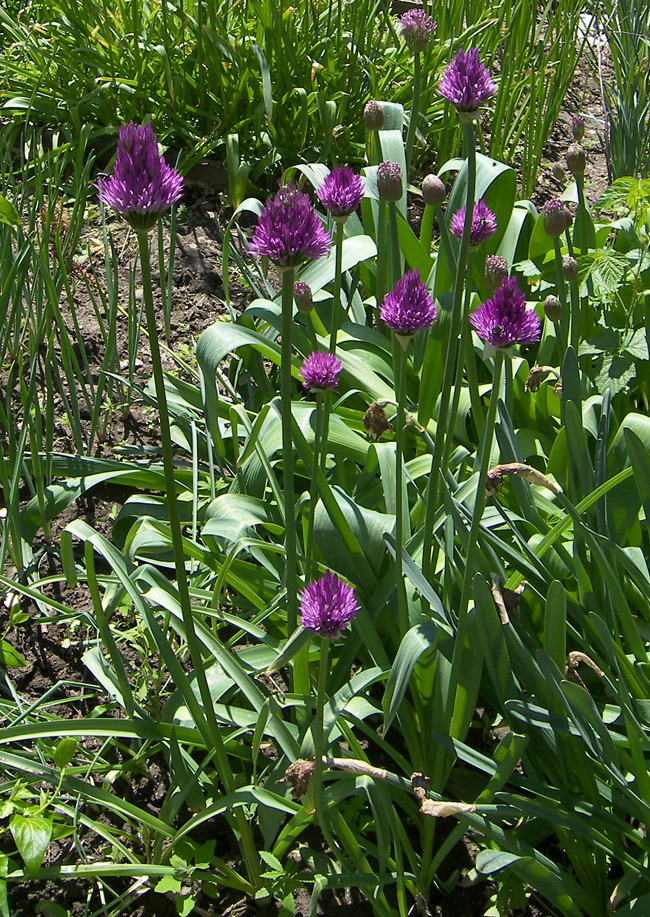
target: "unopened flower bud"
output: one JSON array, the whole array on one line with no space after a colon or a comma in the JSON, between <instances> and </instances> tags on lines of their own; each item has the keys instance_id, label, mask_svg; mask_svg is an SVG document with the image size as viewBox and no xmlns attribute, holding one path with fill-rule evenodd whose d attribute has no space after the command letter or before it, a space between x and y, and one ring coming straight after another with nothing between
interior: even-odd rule
<instances>
[{"instance_id":1,"label":"unopened flower bud","mask_svg":"<svg viewBox=\"0 0 650 917\"><path fill-rule=\"evenodd\" d=\"M542 216L545 230L548 235L554 238L558 237L571 225L572 219L570 212L563 202L557 198L553 198L545 203L542 209Z\"/></svg>"},{"instance_id":2,"label":"unopened flower bud","mask_svg":"<svg viewBox=\"0 0 650 917\"><path fill-rule=\"evenodd\" d=\"M572 130L573 136L575 141L579 143L584 136L585 130L585 122L583 117L579 115L575 115L572 120Z\"/></svg>"},{"instance_id":3,"label":"unopened flower bud","mask_svg":"<svg viewBox=\"0 0 650 917\"><path fill-rule=\"evenodd\" d=\"M502 284L509 274L508 263L504 257L496 255L491 255L486 258L485 269L485 278L486 284L491 291L496 291Z\"/></svg>"},{"instance_id":4,"label":"unopened flower bud","mask_svg":"<svg viewBox=\"0 0 650 917\"><path fill-rule=\"evenodd\" d=\"M556 179L560 182L564 182L566 178L566 174L564 168L561 163L555 163L553 167L553 174Z\"/></svg>"},{"instance_id":5,"label":"unopened flower bud","mask_svg":"<svg viewBox=\"0 0 650 917\"><path fill-rule=\"evenodd\" d=\"M555 323L559 321L562 313L562 303L556 296L550 295L545 299L543 306L545 314L551 321Z\"/></svg>"},{"instance_id":6,"label":"unopened flower bud","mask_svg":"<svg viewBox=\"0 0 650 917\"><path fill-rule=\"evenodd\" d=\"M585 172L586 156L584 149L576 143L571 145L568 150L566 156L566 161L569 171L574 175L581 175Z\"/></svg>"},{"instance_id":7,"label":"unopened flower bud","mask_svg":"<svg viewBox=\"0 0 650 917\"><path fill-rule=\"evenodd\" d=\"M294 285L294 299L299 312L306 314L312 311L313 305L312 291L309 285L303 281L297 281Z\"/></svg>"},{"instance_id":8,"label":"unopened flower bud","mask_svg":"<svg viewBox=\"0 0 650 917\"><path fill-rule=\"evenodd\" d=\"M563 258L562 267L563 276L567 281L572 282L576 281L578 277L578 264L575 258L567 255Z\"/></svg>"},{"instance_id":9,"label":"unopened flower bud","mask_svg":"<svg viewBox=\"0 0 650 917\"><path fill-rule=\"evenodd\" d=\"M384 161L377 167L377 186L380 199L386 202L396 202L400 200L402 196L402 171L400 166L396 163L388 161Z\"/></svg>"},{"instance_id":10,"label":"unopened flower bud","mask_svg":"<svg viewBox=\"0 0 650 917\"><path fill-rule=\"evenodd\" d=\"M365 126L368 131L377 131L382 129L384 124L384 115L382 107L377 101L371 100L366 105L364 109L364 120Z\"/></svg>"},{"instance_id":11,"label":"unopened flower bud","mask_svg":"<svg viewBox=\"0 0 650 917\"><path fill-rule=\"evenodd\" d=\"M446 196L446 190L443 182L436 174L429 174L424 179L421 186L422 194L425 204L433 206L438 206L442 204Z\"/></svg>"}]
</instances>

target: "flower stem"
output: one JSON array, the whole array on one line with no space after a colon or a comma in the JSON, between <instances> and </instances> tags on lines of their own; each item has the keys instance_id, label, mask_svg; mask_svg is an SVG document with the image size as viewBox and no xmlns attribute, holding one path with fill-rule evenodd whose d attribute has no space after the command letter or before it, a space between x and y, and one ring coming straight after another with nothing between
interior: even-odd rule
<instances>
[{"instance_id":1,"label":"flower stem","mask_svg":"<svg viewBox=\"0 0 650 917\"><path fill-rule=\"evenodd\" d=\"M389 288L393 289L395 285L402 275L401 256L397 223L397 210L395 202L389 202L389 239L391 276L389 282Z\"/></svg>"},{"instance_id":2,"label":"flower stem","mask_svg":"<svg viewBox=\"0 0 650 917\"><path fill-rule=\"evenodd\" d=\"M316 717L314 727L314 742L315 766L313 775L314 797L314 806L318 819L322 820L322 784L323 762L324 726L324 712L329 662L329 639L321 636L321 646L317 693Z\"/></svg>"},{"instance_id":3,"label":"flower stem","mask_svg":"<svg viewBox=\"0 0 650 917\"><path fill-rule=\"evenodd\" d=\"M463 294L469 251L476 185L476 158L474 134L474 125L463 121L464 144L468 167L466 209L463 233L457 262L449 342L445 364L440 406L437 422L435 445L427 489L422 560L422 572L426 579L430 579L432 562L433 536L433 525L438 498L439 478L447 428L450 397L459 351Z\"/></svg>"},{"instance_id":4,"label":"flower stem","mask_svg":"<svg viewBox=\"0 0 650 917\"><path fill-rule=\"evenodd\" d=\"M409 510L404 505L403 493L404 471L404 439L406 396L406 354L403 346L397 335L393 331L393 355L397 402L396 435L396 466L395 483L396 495L395 564L400 632L403 636L407 631L409 626L407 601L403 571L402 550L404 545L405 513Z\"/></svg>"},{"instance_id":5,"label":"flower stem","mask_svg":"<svg viewBox=\"0 0 650 917\"><path fill-rule=\"evenodd\" d=\"M322 439L323 412L323 393L319 391L315 394L317 398L316 407L316 421L312 465L312 471L310 487L309 512L308 517L306 542L305 582L310 581L313 553L313 535L315 512L315 507L317 495L317 473L320 463L320 451Z\"/></svg>"},{"instance_id":6,"label":"flower stem","mask_svg":"<svg viewBox=\"0 0 650 917\"><path fill-rule=\"evenodd\" d=\"M416 136L419 113L421 90L421 54L416 52L414 58L413 100L409 125L406 141L405 155L406 161L406 180L408 181L412 159L412 155Z\"/></svg>"},{"instance_id":7,"label":"flower stem","mask_svg":"<svg viewBox=\"0 0 650 917\"><path fill-rule=\"evenodd\" d=\"M281 353L281 384L283 479L285 518L285 546L286 568L287 610L287 636L291 635L297 626L298 610L297 555L294 480L294 465L292 427L292 379L291 372L294 269L289 267L282 272L282 330Z\"/></svg>"},{"instance_id":8,"label":"flower stem","mask_svg":"<svg viewBox=\"0 0 650 917\"><path fill-rule=\"evenodd\" d=\"M459 630L467 614L468 605L481 520L486 502L486 489L485 485L489 468L494 430L499 396L502 369L505 356L503 351L497 350L494 359L494 368L493 379L487 418L479 451L480 463L476 494L469 537L462 591L458 614Z\"/></svg>"},{"instance_id":9,"label":"flower stem","mask_svg":"<svg viewBox=\"0 0 650 917\"><path fill-rule=\"evenodd\" d=\"M144 232L137 233L143 284L143 296L159 415L164 475L172 545L174 557L179 601L184 625L185 637L201 699L201 704L191 690L185 699L207 749L215 748L216 769L227 793L235 791L235 780L214 711L213 699L209 689L199 642L195 629L185 565L183 541L177 498L169 415L154 306L148 234ZM241 841L242 849L251 881L259 887L259 859L250 827L239 809L233 813Z\"/></svg>"},{"instance_id":10,"label":"flower stem","mask_svg":"<svg viewBox=\"0 0 650 917\"><path fill-rule=\"evenodd\" d=\"M334 354L336 351L337 337L339 324L341 304L342 261L344 225L341 221L336 223L335 244L335 267L334 290L329 350Z\"/></svg>"}]
</instances>

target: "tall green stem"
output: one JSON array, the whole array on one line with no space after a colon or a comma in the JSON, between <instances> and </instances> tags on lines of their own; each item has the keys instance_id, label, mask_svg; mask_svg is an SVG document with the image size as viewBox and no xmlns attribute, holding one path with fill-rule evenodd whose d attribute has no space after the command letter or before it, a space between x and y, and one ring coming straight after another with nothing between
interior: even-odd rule
<instances>
[{"instance_id":1,"label":"tall green stem","mask_svg":"<svg viewBox=\"0 0 650 917\"><path fill-rule=\"evenodd\" d=\"M332 317L329 349L332 353L336 352L337 337L339 325L341 305L342 263L344 225L343 222L336 222L335 245L335 266L334 293L332 311Z\"/></svg>"},{"instance_id":2,"label":"tall green stem","mask_svg":"<svg viewBox=\"0 0 650 917\"><path fill-rule=\"evenodd\" d=\"M307 527L306 548L305 581L309 582L310 578L313 554L313 533L315 513L315 507L317 496L317 473L320 462L320 451L322 439L323 409L323 395L321 391L317 393L316 414L316 420L310 488L309 510Z\"/></svg>"},{"instance_id":3,"label":"tall green stem","mask_svg":"<svg viewBox=\"0 0 650 917\"><path fill-rule=\"evenodd\" d=\"M407 182L410 172L413 151L417 128L417 123L419 116L421 89L421 54L416 51L414 59L413 101L408 131L407 133L405 154L406 162L406 174L405 178Z\"/></svg>"},{"instance_id":4,"label":"tall green stem","mask_svg":"<svg viewBox=\"0 0 650 917\"><path fill-rule=\"evenodd\" d=\"M463 126L465 153L468 165L468 174L465 221L457 264L449 341L445 365L439 413L437 421L435 445L427 489L422 564L423 575L428 579L431 575L433 536L433 525L438 498L440 472L447 428L451 390L456 368L456 362L459 357L459 344L463 295L469 251L476 185L476 159L473 124L464 122Z\"/></svg>"},{"instance_id":5,"label":"tall green stem","mask_svg":"<svg viewBox=\"0 0 650 917\"><path fill-rule=\"evenodd\" d=\"M292 429L292 380L291 369L292 345L294 268L286 268L282 275L282 330L281 353L281 396L283 479L285 516L285 546L286 568L287 610L287 636L291 635L297 626L298 612L297 556L294 479L294 463Z\"/></svg>"},{"instance_id":6,"label":"tall green stem","mask_svg":"<svg viewBox=\"0 0 650 917\"><path fill-rule=\"evenodd\" d=\"M405 514L409 510L404 505L404 490L403 486L404 478L404 437L406 398L406 354L401 340L393 331L393 350L394 372L396 384L397 406L396 431L396 472L395 477L396 499L396 524L395 569L400 632L403 636L409 628L408 610L403 572L402 549L404 545Z\"/></svg>"},{"instance_id":7,"label":"tall green stem","mask_svg":"<svg viewBox=\"0 0 650 917\"><path fill-rule=\"evenodd\" d=\"M213 699L209 690L199 643L195 629L184 559L183 540L176 493L176 486L169 416L154 307L148 233L138 232L138 241L143 283L143 296L159 416L164 475L179 602L183 620L186 640L201 698L201 705L191 691L186 699L192 716L207 748L214 748L217 770L227 793L232 793L235 788L235 781L214 711ZM241 838L242 848L251 881L259 887L259 859L250 828L239 808L233 815Z\"/></svg>"},{"instance_id":8,"label":"tall green stem","mask_svg":"<svg viewBox=\"0 0 650 917\"><path fill-rule=\"evenodd\" d=\"M316 718L314 728L314 741L315 765L313 777L314 795L314 807L319 821L323 820L322 803L322 789L324 726L324 716L329 660L329 646L330 642L327 637L321 637L321 646L317 694Z\"/></svg>"},{"instance_id":9,"label":"tall green stem","mask_svg":"<svg viewBox=\"0 0 650 917\"><path fill-rule=\"evenodd\" d=\"M480 446L480 461L478 481L470 531L461 599L458 611L459 630L467 614L472 579L474 571L474 566L481 520L486 502L486 480L489 467L499 395L502 369L505 356L503 351L497 349L494 360L494 373L487 418Z\"/></svg>"}]
</instances>

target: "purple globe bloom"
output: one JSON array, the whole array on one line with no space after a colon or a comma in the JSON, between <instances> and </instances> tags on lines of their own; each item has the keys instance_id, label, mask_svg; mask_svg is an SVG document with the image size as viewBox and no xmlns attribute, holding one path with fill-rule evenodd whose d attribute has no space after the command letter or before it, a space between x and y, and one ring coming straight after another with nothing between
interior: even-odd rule
<instances>
[{"instance_id":1,"label":"purple globe bloom","mask_svg":"<svg viewBox=\"0 0 650 917\"><path fill-rule=\"evenodd\" d=\"M474 205L470 235L470 247L475 248L495 234L497 230L496 217L482 199ZM466 207L464 206L453 214L450 223L450 231L458 240L462 240L466 213Z\"/></svg>"},{"instance_id":2,"label":"purple globe bloom","mask_svg":"<svg viewBox=\"0 0 650 917\"><path fill-rule=\"evenodd\" d=\"M414 53L419 53L425 50L427 45L433 36L437 28L437 24L432 17L427 16L424 9L410 9L401 16L400 23L403 38L409 49Z\"/></svg>"},{"instance_id":3,"label":"purple globe bloom","mask_svg":"<svg viewBox=\"0 0 650 917\"><path fill-rule=\"evenodd\" d=\"M332 640L336 639L342 630L347 627L359 609L353 588L328 570L325 576L307 585L300 595L301 622L302 626Z\"/></svg>"},{"instance_id":4,"label":"purple globe bloom","mask_svg":"<svg viewBox=\"0 0 650 917\"><path fill-rule=\"evenodd\" d=\"M317 259L328 253L331 241L310 201L309 196L301 191L294 185L289 185L280 189L275 198L267 200L258 221L250 246L252 252L261 256L268 256L279 268L289 268L294 267L308 260Z\"/></svg>"},{"instance_id":5,"label":"purple globe bloom","mask_svg":"<svg viewBox=\"0 0 650 917\"><path fill-rule=\"evenodd\" d=\"M439 86L439 93L455 106L460 116L465 115L470 121L474 118L480 106L496 92L496 85L492 79L488 70L482 63L477 49L470 49L467 53L461 48L456 57L447 67L441 79Z\"/></svg>"},{"instance_id":6,"label":"purple globe bloom","mask_svg":"<svg viewBox=\"0 0 650 917\"><path fill-rule=\"evenodd\" d=\"M495 349L507 349L516 344L533 343L539 340L541 333L541 323L534 310L527 310L525 298L518 286L516 278L510 277L504 281L493 297L482 304L469 316L470 323L480 338Z\"/></svg>"},{"instance_id":7,"label":"purple globe bloom","mask_svg":"<svg viewBox=\"0 0 650 917\"><path fill-rule=\"evenodd\" d=\"M335 221L344 222L358 207L364 195L364 187L360 176L349 166L341 165L329 173L317 191L317 195L322 204L329 210Z\"/></svg>"},{"instance_id":8,"label":"purple globe bloom","mask_svg":"<svg viewBox=\"0 0 650 917\"><path fill-rule=\"evenodd\" d=\"M304 361L299 371L304 381L303 386L307 391L318 392L333 389L337 386L343 365L339 358L332 353L324 351L312 352Z\"/></svg>"},{"instance_id":9,"label":"purple globe bloom","mask_svg":"<svg viewBox=\"0 0 650 917\"><path fill-rule=\"evenodd\" d=\"M101 202L119 213L136 231L148 231L154 226L160 215L181 198L183 191L183 179L177 170L167 164L163 156L159 154L157 138L150 123L139 127L132 123L120 126L116 161L113 176L100 178L95 185Z\"/></svg>"},{"instance_id":10,"label":"purple globe bloom","mask_svg":"<svg viewBox=\"0 0 650 917\"><path fill-rule=\"evenodd\" d=\"M433 299L422 282L418 271L414 270L405 274L397 283L395 289L386 295L380 308L380 318L401 337L410 337L419 331L428 329L433 323L436 317L436 309Z\"/></svg>"}]
</instances>

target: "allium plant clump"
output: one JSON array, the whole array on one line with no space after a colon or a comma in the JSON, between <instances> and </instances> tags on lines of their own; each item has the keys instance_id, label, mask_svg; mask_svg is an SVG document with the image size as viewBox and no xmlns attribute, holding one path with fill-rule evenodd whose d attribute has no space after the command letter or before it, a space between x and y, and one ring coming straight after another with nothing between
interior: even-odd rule
<instances>
[{"instance_id":1,"label":"allium plant clump","mask_svg":"<svg viewBox=\"0 0 650 917\"><path fill-rule=\"evenodd\" d=\"M96 185L100 202L118 212L135 230L149 230L154 226L161 213L167 210L183 196L183 179L177 170L167 164L164 157L160 155L156 136L150 123L138 127L132 122L120 127L116 162L112 176L99 179Z\"/></svg>"}]
</instances>

